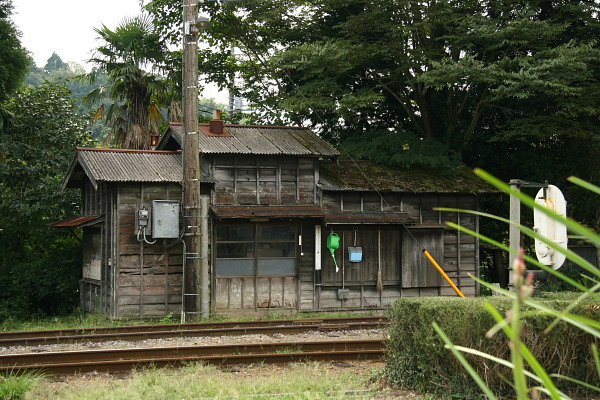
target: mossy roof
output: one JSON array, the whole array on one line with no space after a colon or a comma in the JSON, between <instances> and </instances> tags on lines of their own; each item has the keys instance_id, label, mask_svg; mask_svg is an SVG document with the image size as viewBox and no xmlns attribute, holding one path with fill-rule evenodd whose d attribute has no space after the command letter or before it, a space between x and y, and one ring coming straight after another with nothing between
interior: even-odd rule
<instances>
[{"instance_id":1,"label":"mossy roof","mask_svg":"<svg viewBox=\"0 0 600 400\"><path fill-rule=\"evenodd\" d=\"M405 169L377 164L371 161L337 160L338 161L321 160L319 183L324 190L337 191L368 191L391 192L424 193L468 193L475 194L496 193L498 190L479 178L467 167L459 167L456 171L419 168Z\"/></svg>"}]
</instances>

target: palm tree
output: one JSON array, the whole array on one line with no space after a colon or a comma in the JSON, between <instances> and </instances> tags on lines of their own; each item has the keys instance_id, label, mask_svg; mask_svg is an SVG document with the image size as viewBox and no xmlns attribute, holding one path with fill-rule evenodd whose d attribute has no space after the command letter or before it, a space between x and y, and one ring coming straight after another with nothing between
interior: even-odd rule
<instances>
[{"instance_id":1,"label":"palm tree","mask_svg":"<svg viewBox=\"0 0 600 400\"><path fill-rule=\"evenodd\" d=\"M166 48L158 33L155 32L152 20L147 14L138 17L125 18L114 31L104 26L95 29L104 43L95 49L95 54L89 61L96 65L93 71L81 77L94 84L98 76L105 73L108 78L105 85L101 85L86 95L84 100L92 104L107 97L112 101L106 108L104 104L95 113L94 119L104 118L106 124L111 127L113 141L124 148L149 149L151 135L158 134L159 127L165 120L160 110L163 105L169 105L173 97L170 82L158 73L158 67L165 58Z\"/></svg>"}]
</instances>

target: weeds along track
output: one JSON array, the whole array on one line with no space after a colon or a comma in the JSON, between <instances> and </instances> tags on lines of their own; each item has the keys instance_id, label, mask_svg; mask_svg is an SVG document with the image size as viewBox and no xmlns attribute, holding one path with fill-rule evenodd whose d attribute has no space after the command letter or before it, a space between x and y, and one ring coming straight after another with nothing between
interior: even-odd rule
<instances>
[{"instance_id":1,"label":"weeds along track","mask_svg":"<svg viewBox=\"0 0 600 400\"><path fill-rule=\"evenodd\" d=\"M134 348L15 354L0 355L0 375L36 370L49 375L60 375L93 372L117 372L146 367L176 367L191 362L201 362L219 365L268 363L284 363L304 361L329 361L374 360L382 358L385 348L385 342L380 340L345 340L306 342L298 342L195 346L164 347L156 348Z\"/></svg>"},{"instance_id":2,"label":"weeds along track","mask_svg":"<svg viewBox=\"0 0 600 400\"><path fill-rule=\"evenodd\" d=\"M65 343L90 342L99 342L121 340L134 342L144 340L183 337L230 336L257 334L271 335L276 333L285 335L319 331L377 329L386 327L390 322L382 317L352 317L345 318L304 319L288 320L253 321L209 323L180 324L112 327L104 328L9 332L0 332L0 347L31 346Z\"/></svg>"}]
</instances>

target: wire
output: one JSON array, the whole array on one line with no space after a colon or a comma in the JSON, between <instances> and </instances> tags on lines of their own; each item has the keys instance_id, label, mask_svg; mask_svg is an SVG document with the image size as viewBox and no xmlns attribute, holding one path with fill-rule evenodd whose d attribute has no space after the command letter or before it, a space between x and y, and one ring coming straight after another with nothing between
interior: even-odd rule
<instances>
[{"instance_id":1,"label":"wire","mask_svg":"<svg viewBox=\"0 0 600 400\"><path fill-rule=\"evenodd\" d=\"M140 227L138 230L137 234L137 238L138 242L144 242L148 244L155 244L157 241L157 239L151 242L147 240L146 231L146 227ZM140 235L142 235L142 238L140 238Z\"/></svg>"}]
</instances>

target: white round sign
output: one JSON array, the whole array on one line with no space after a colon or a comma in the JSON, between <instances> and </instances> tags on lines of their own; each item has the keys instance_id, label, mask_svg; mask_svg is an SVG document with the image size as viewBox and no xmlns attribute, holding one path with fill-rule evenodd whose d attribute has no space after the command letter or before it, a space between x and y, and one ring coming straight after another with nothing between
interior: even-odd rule
<instances>
[{"instance_id":1,"label":"white round sign","mask_svg":"<svg viewBox=\"0 0 600 400\"><path fill-rule=\"evenodd\" d=\"M534 229L536 232L562 247L567 248L568 239L566 226L562 223L556 221L545 214L541 211L534 209ZM539 204L545 206L559 215L566 217L566 201L561 191L555 185L548 185L544 195L544 188L540 189L536 195L535 201ZM535 244L536 256L541 264L552 266L554 270L560 268L566 259L565 255L561 251L556 251L541 241L536 239Z\"/></svg>"}]
</instances>

